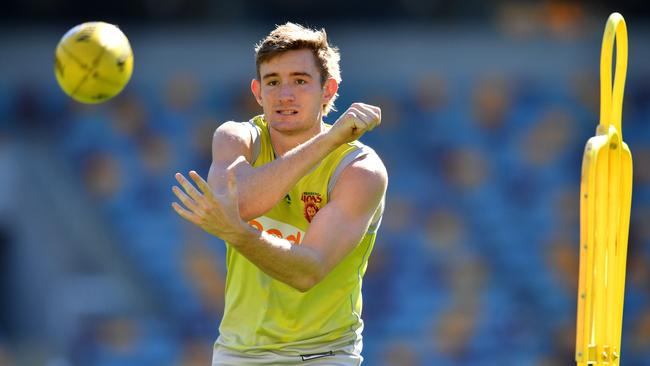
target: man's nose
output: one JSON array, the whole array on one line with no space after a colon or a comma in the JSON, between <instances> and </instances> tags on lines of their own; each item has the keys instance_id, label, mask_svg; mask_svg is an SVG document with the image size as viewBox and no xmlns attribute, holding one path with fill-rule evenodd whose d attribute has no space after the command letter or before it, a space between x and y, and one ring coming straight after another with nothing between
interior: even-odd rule
<instances>
[{"instance_id":1,"label":"man's nose","mask_svg":"<svg viewBox=\"0 0 650 366\"><path fill-rule=\"evenodd\" d=\"M280 87L280 93L279 95L281 100L285 101L289 101L294 100L295 96L294 95L294 91L292 86L288 84L282 84Z\"/></svg>"}]
</instances>

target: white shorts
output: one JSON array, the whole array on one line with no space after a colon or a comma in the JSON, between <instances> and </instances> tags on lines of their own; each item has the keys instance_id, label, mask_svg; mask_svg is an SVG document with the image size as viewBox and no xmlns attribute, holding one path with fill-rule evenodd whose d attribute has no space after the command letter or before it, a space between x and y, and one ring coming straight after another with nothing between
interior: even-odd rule
<instances>
[{"instance_id":1,"label":"white shorts","mask_svg":"<svg viewBox=\"0 0 650 366\"><path fill-rule=\"evenodd\" d=\"M353 352L352 348L340 350L306 354L300 354L292 355L270 351L264 352L258 355L251 355L237 351L215 344L213 353L212 366L236 366L259 365L298 365L321 366L359 366L363 360L362 356Z\"/></svg>"}]
</instances>

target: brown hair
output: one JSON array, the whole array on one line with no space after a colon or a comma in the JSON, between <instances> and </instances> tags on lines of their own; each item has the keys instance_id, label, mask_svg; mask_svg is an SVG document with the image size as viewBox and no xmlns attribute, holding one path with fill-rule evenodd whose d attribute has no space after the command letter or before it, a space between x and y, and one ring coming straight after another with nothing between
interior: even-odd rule
<instances>
[{"instance_id":1,"label":"brown hair","mask_svg":"<svg viewBox=\"0 0 650 366\"><path fill-rule=\"evenodd\" d=\"M281 54L287 51L296 50L307 49L311 50L314 55L315 60L320 72L321 87L329 77L341 83L340 68L339 66L340 56L338 48L331 46L328 42L326 33L324 29L316 30L304 27L298 24L289 22L285 24L277 26L270 34L255 46L257 79L261 79L260 72L260 65ZM334 110L334 101L339 96L337 92L323 107L323 112L325 116L329 111Z\"/></svg>"}]
</instances>

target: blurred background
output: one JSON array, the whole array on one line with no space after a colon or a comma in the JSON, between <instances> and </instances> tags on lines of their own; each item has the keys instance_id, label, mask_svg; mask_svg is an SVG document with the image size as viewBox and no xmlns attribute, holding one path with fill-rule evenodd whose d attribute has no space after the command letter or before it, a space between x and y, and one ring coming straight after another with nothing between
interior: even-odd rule
<instances>
[{"instance_id":1,"label":"blurred background","mask_svg":"<svg viewBox=\"0 0 650 366\"><path fill-rule=\"evenodd\" d=\"M540 1L503 1L377 0L368 3L349 1L246 0L234 1L130 0L93 3L56 0L8 0L0 15L0 364L61 366L208 365L224 303L225 250L222 242L183 222L171 209L173 174L194 169L205 176L209 167L211 134L224 120L244 121L261 112L248 89L255 72L253 46L276 25L288 21L326 28L332 42L341 48L343 81L337 106L342 112L355 100L380 105L384 124L362 138L382 155L390 175L386 212L364 282L365 356L367 365L573 365L579 230L579 185L582 151L598 122L600 49L605 20L612 11L622 12L629 31L629 62L623 114L623 137L632 150L635 166L621 360L624 365L650 365L650 29L650 8L642 2ZM134 77L121 95L107 103L88 107L72 101L57 87L53 72L54 49L61 36L72 26L91 19L117 23L131 40L135 56ZM333 112L326 120L333 123L340 112Z\"/></svg>"}]
</instances>

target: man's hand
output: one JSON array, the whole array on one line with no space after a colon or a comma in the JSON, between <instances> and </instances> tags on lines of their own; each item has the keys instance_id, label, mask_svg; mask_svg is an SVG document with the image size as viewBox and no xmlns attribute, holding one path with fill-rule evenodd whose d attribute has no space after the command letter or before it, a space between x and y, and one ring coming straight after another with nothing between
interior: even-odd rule
<instances>
[{"instance_id":1,"label":"man's hand","mask_svg":"<svg viewBox=\"0 0 650 366\"><path fill-rule=\"evenodd\" d=\"M198 226L207 232L226 241L236 240L247 233L250 229L240 216L238 204L238 196L235 175L233 169L228 168L225 173L215 178L216 187L213 191L205 180L193 170L189 174L200 190L196 189L182 174L176 173L175 177L184 190L174 185L172 190L185 207L183 207L176 202L172 202L172 207L180 216Z\"/></svg>"},{"instance_id":2,"label":"man's hand","mask_svg":"<svg viewBox=\"0 0 650 366\"><path fill-rule=\"evenodd\" d=\"M353 103L339 118L328 132L328 136L332 136L333 140L338 145L356 140L362 136L365 132L373 129L381 123L381 108L363 103Z\"/></svg>"}]
</instances>

